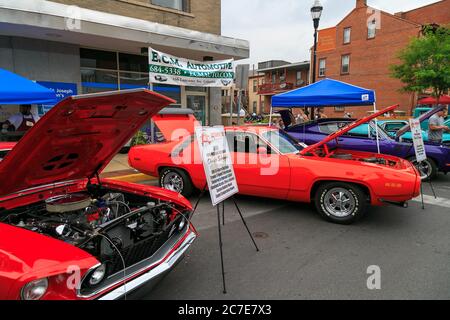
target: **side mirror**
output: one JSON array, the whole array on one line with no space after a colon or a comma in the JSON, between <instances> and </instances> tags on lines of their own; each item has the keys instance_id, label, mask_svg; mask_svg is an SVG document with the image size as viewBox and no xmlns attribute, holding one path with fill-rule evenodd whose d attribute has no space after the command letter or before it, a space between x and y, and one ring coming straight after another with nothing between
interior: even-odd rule
<instances>
[{"instance_id":1,"label":"side mirror","mask_svg":"<svg viewBox=\"0 0 450 320\"><path fill-rule=\"evenodd\" d=\"M267 155L268 153L268 151L266 147L258 147L257 152L258 154L263 155Z\"/></svg>"}]
</instances>

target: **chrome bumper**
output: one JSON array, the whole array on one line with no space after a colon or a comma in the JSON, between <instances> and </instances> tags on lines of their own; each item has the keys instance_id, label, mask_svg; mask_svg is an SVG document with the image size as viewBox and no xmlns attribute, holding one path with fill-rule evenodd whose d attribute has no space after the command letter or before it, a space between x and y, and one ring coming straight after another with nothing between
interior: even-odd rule
<instances>
[{"instance_id":1,"label":"chrome bumper","mask_svg":"<svg viewBox=\"0 0 450 320\"><path fill-rule=\"evenodd\" d=\"M119 299L143 285L157 280L163 275L171 270L183 257L186 252L197 237L193 231L189 229L188 234L186 238L180 246L168 257L162 262L154 268L121 286L116 288L102 296L97 300L115 300ZM170 249L166 252L169 253Z\"/></svg>"}]
</instances>

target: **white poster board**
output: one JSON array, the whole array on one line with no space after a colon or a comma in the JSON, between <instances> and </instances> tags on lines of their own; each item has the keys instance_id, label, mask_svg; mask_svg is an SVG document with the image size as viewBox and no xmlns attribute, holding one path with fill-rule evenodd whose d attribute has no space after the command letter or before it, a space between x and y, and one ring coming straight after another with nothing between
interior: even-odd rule
<instances>
[{"instance_id":1,"label":"white poster board","mask_svg":"<svg viewBox=\"0 0 450 320\"><path fill-rule=\"evenodd\" d=\"M213 207L217 205L236 194L239 192L235 174L228 144L223 126L213 127L202 127L198 126L195 130L196 136L202 159Z\"/></svg>"},{"instance_id":2,"label":"white poster board","mask_svg":"<svg viewBox=\"0 0 450 320\"><path fill-rule=\"evenodd\" d=\"M416 155L416 159L418 163L425 161L427 158L422 132L420 121L417 119L410 119L410 123L413 141L415 151Z\"/></svg>"},{"instance_id":3,"label":"white poster board","mask_svg":"<svg viewBox=\"0 0 450 320\"><path fill-rule=\"evenodd\" d=\"M150 83L155 83L175 85L186 86L215 87L230 87L233 83L235 76L234 59L203 62L181 58L149 48L149 59Z\"/></svg>"}]
</instances>

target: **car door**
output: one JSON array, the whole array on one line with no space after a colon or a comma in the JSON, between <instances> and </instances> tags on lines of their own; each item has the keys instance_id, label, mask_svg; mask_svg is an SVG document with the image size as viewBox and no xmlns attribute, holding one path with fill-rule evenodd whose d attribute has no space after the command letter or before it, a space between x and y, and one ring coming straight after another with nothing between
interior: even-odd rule
<instances>
[{"instance_id":1,"label":"car door","mask_svg":"<svg viewBox=\"0 0 450 320\"><path fill-rule=\"evenodd\" d=\"M290 183L290 170L289 161L286 156L280 155L274 150L255 133L242 131L227 131L227 138L234 166L237 181L240 193L250 195L282 199L286 199ZM258 150L267 150L267 152L258 155Z\"/></svg>"}]
</instances>

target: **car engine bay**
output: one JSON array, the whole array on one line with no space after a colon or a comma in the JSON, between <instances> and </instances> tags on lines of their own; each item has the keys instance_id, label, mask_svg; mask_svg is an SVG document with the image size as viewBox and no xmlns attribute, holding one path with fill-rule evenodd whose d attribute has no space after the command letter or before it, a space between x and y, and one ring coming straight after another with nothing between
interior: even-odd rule
<instances>
[{"instance_id":1,"label":"car engine bay","mask_svg":"<svg viewBox=\"0 0 450 320\"><path fill-rule=\"evenodd\" d=\"M137 263L150 257L169 239L175 234L184 231L189 223L191 212L176 208L175 204L129 193L118 192L113 190L107 190L99 186L91 186L84 192L68 194L47 199L38 203L6 211L0 218L0 222L8 224L63 241L86 251L95 257L106 267L108 276L112 276Z\"/></svg>"}]
</instances>

